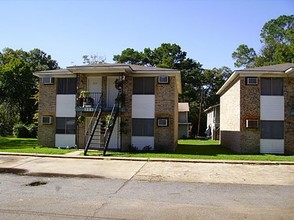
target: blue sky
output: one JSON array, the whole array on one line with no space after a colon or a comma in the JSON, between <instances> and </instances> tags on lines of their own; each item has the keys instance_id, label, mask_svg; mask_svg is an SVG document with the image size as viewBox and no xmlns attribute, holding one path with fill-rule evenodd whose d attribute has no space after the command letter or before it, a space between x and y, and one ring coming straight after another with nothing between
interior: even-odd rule
<instances>
[{"instance_id":1,"label":"blue sky","mask_svg":"<svg viewBox=\"0 0 294 220\"><path fill-rule=\"evenodd\" d=\"M34 48L38 48L51 55L53 59L57 60L60 67L82 64L82 55L87 54L93 54L106 57L106 62L112 63L113 55L120 54L123 49L130 48L140 51L148 47L152 49L159 47L161 43L175 43L181 46L182 50L187 52L187 57L194 59L202 64L204 68L209 68L226 66L235 70L231 55L240 44L246 44L258 51L261 47L259 34L264 24L271 19L277 18L281 15L292 15L294 10L294 0L136 0L38 0L0 0L0 50L9 47L15 49L22 49L28 51Z\"/></svg>"}]
</instances>

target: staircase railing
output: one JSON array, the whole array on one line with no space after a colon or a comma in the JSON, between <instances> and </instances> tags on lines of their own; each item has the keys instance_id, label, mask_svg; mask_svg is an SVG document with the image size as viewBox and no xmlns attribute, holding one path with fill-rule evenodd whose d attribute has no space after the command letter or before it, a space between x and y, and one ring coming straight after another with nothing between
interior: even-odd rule
<instances>
[{"instance_id":1,"label":"staircase railing","mask_svg":"<svg viewBox=\"0 0 294 220\"><path fill-rule=\"evenodd\" d=\"M106 123L106 128L104 136L104 145L103 156L105 156L107 151L108 147L113 131L114 126L119 113L119 108L120 102L117 100L116 100L114 105L113 106L110 116L107 122ZM121 94L118 94L118 98L119 96Z\"/></svg>"},{"instance_id":2,"label":"staircase railing","mask_svg":"<svg viewBox=\"0 0 294 220\"><path fill-rule=\"evenodd\" d=\"M102 95L101 93L98 103L99 104L97 104L92 116L86 132L85 139L86 137L86 145L84 149L84 155L86 155L89 148L95 132L98 124L101 117L103 104Z\"/></svg>"}]
</instances>

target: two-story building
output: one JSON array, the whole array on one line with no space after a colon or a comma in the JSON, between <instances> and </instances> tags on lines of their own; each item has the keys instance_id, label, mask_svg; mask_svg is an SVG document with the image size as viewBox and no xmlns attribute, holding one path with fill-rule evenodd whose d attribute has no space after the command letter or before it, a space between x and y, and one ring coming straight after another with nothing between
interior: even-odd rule
<instances>
[{"instance_id":1,"label":"two-story building","mask_svg":"<svg viewBox=\"0 0 294 220\"><path fill-rule=\"evenodd\" d=\"M181 92L181 76L178 70L123 64L100 64L94 65L72 66L64 69L35 72L35 76L39 77L39 115L38 138L40 145L55 147L69 147L76 146L83 149L92 137L88 147L95 149L103 148L105 144L105 131L110 130L109 148L127 151L130 147L140 149L154 149L159 148L168 151L174 151L177 145L178 135L178 96ZM118 110L115 114L111 114L114 109Z\"/></svg>"},{"instance_id":2,"label":"two-story building","mask_svg":"<svg viewBox=\"0 0 294 220\"><path fill-rule=\"evenodd\" d=\"M217 94L220 94L220 128L221 144L235 151L243 153L265 153L288 154L294 154L294 63L286 63L282 64L237 70L231 76L220 89Z\"/></svg>"}]
</instances>

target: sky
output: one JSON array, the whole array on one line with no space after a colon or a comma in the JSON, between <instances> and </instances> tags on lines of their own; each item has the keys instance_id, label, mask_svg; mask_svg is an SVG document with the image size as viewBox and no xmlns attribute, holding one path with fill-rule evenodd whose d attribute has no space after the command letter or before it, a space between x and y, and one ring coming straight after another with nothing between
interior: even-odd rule
<instances>
[{"instance_id":1,"label":"sky","mask_svg":"<svg viewBox=\"0 0 294 220\"><path fill-rule=\"evenodd\" d=\"M65 68L72 65L81 65L83 61L82 56L86 54L105 57L107 63L113 63L113 55L121 54L125 48L132 48L138 51L142 51L146 48L156 49L163 43L174 43L179 45L183 51L187 51L187 57L195 60L208 69L226 66L234 70L234 62L231 55L240 44L246 44L257 52L261 49L260 32L265 23L282 15L289 15L294 14L294 0L0 0L0 51L7 47L14 49L21 49L28 51L37 47L57 61L60 67Z\"/></svg>"}]
</instances>

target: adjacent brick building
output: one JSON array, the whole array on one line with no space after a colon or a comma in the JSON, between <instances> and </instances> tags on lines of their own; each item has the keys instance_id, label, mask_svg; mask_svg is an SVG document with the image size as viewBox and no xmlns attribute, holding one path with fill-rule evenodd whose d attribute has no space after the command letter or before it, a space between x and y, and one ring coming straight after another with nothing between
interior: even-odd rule
<instances>
[{"instance_id":1,"label":"adjacent brick building","mask_svg":"<svg viewBox=\"0 0 294 220\"><path fill-rule=\"evenodd\" d=\"M218 92L220 96L220 128L221 144L237 152L246 153L261 153L294 154L294 64L290 63L246 69L235 71Z\"/></svg>"},{"instance_id":2,"label":"adjacent brick building","mask_svg":"<svg viewBox=\"0 0 294 220\"><path fill-rule=\"evenodd\" d=\"M121 104L119 114L113 129L112 135L109 144L109 148L127 151L131 147L139 149L147 148L150 149L158 149L166 151L174 151L177 145L178 135L178 96L181 92L181 79L180 72L176 70L143 66L122 64L101 64L97 65L73 66L65 69L48 71L37 72L33 75L39 76L40 82L39 121L38 139L41 145L55 147L67 147L77 146L83 149L87 141L87 132L91 127L92 116L95 116L96 107L101 104L103 108L102 116L96 129L95 134L97 138L91 142L91 148L97 149L103 147L103 133L112 108L118 98L123 99L123 104ZM120 97L118 97L118 82L119 84Z\"/></svg>"}]
</instances>

